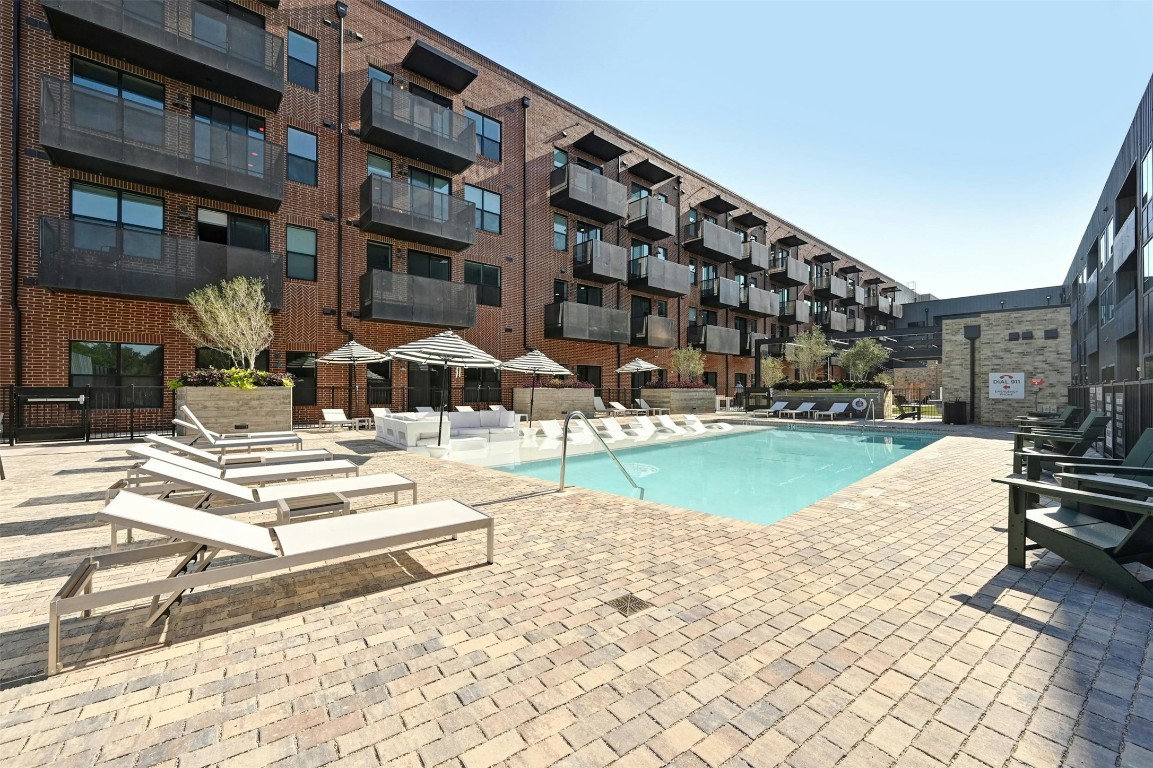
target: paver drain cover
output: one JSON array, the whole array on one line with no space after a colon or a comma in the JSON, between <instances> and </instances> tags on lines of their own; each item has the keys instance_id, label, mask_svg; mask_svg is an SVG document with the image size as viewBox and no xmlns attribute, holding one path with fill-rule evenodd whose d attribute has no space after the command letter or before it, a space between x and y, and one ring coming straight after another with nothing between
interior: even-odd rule
<instances>
[{"instance_id":1,"label":"paver drain cover","mask_svg":"<svg viewBox=\"0 0 1153 768\"><path fill-rule=\"evenodd\" d=\"M619 611L623 615L627 617L653 607L653 604L647 602L637 597L631 593L628 593L621 597L608 601L606 604Z\"/></svg>"}]
</instances>

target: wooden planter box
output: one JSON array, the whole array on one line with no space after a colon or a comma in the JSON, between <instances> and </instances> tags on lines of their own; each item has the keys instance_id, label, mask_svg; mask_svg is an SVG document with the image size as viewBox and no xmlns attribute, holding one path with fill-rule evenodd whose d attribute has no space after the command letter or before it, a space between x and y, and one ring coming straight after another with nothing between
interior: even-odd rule
<instances>
[{"instance_id":1,"label":"wooden planter box","mask_svg":"<svg viewBox=\"0 0 1153 768\"><path fill-rule=\"evenodd\" d=\"M241 389L229 387L194 387L186 386L175 390L175 403L180 417L179 406L187 406L207 428L223 433L236 432L284 431L293 429L292 395L293 389L289 387L260 387L253 389Z\"/></svg>"},{"instance_id":2,"label":"wooden planter box","mask_svg":"<svg viewBox=\"0 0 1153 768\"><path fill-rule=\"evenodd\" d=\"M716 390L712 388L695 388L691 389L667 388L642 388L641 396L652 408L667 408L670 414L714 413L716 409Z\"/></svg>"},{"instance_id":3,"label":"wooden planter box","mask_svg":"<svg viewBox=\"0 0 1153 768\"><path fill-rule=\"evenodd\" d=\"M549 419L562 420L570 412L578 410L591 418L594 412L593 398L595 390L591 388L567 389L543 388L537 387L533 399L532 420ZM529 414L530 398L532 393L531 388L513 388L513 410L519 413Z\"/></svg>"}]
</instances>

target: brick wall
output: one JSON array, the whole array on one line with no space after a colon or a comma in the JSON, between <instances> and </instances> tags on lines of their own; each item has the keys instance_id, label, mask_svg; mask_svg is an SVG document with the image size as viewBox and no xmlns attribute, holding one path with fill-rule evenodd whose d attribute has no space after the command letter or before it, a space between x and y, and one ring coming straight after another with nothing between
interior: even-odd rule
<instances>
[{"instance_id":1,"label":"brick wall","mask_svg":"<svg viewBox=\"0 0 1153 768\"><path fill-rule=\"evenodd\" d=\"M69 184L78 179L164 198L166 234L194 238L198 206L269 220L272 252L284 254L286 225L310 227L318 234L318 281L286 280L284 310L277 315L270 358L273 370L283 370L285 351L329 352L347 340L337 321L362 344L382 350L441 330L359 319L346 313L359 307L359 277L364 272L367 240L392 244L394 271L407 271L409 243L367 234L346 222L359 219L359 187L365 178L368 151L392 158L394 179L406 180L414 167L447 175L445 171L363 143L358 137L360 100L370 65L405 77L410 81L452 100L455 111L471 108L502 122L502 161L483 159L453 178L453 196L462 197L467 183L502 195L502 233L478 232L476 245L458 253L422 246L413 247L452 258L452 280L463 283L466 260L501 267L502 307L478 306L476 326L461 335L503 360L537 347L566 366L601 366L604 386L628 386L627 376L617 380L614 369L638 355L668 369L671 351L544 338L543 307L552 301L554 279L572 280L572 233L579 218L570 214L570 250L554 251L548 189L554 146L581 157L571 144L593 128L630 150L619 159L604 163L604 174L628 186L634 179L628 169L647 158L677 175L653 188L679 210L679 232L687 222L688 208L718 193L742 207L716 218L726 226L731 216L752 209L770 222L749 232L763 242L795 232L810 242L793 251L801 259L831 251L846 265L854 260L746 200L511 72L376 0L352 0L344 26L364 39L345 35L344 206L338 211L338 68L340 37L330 3L283 0L277 10L255 0L234 1L265 16L267 32L286 38L289 27L319 40L319 90L313 91L287 82L281 107L273 112L183 83L54 38L38 1L22 5L19 147L22 196L19 214L19 280L32 283L20 289L25 384L60 385L68 383L70 340L111 340L163 344L166 379L194 365L194 346L170 327L175 303L49 291L34 285L38 262L38 216L69 217ZM284 146L289 125L318 136L319 182L316 188L286 180L283 206L273 214L52 165L40 149L38 135L40 77L69 78L71 56L89 58L162 83L169 110L198 96L264 117L268 140ZM415 40L422 40L479 70L477 80L459 95L402 68L401 63ZM752 377L752 357L705 355L705 370L717 374L719 393L730 393L737 372ZM685 344L688 308L701 306L696 286L688 297L669 299L669 315L677 319L680 345ZM7 259L0 259L0 334L11 334L14 322L9 311ZM604 306L629 310L633 293L624 284L604 286ZM344 366L320 366L317 385L344 385L348 373ZM0 384L15 381L11 342L0 345ZM604 239L627 248L633 238L621 223L604 226ZM688 263L678 235L660 242L674 262ZM343 236L343 292L337 297L338 230ZM733 328L738 311L719 311L719 323ZM759 333L776 330L775 319L755 319ZM403 364L393 369L394 386L408 384ZM0 216L11 201L10 187L0 191ZM9 151L1 152L0 178L7 178ZM528 377L507 374L504 386L527 383ZM0 99L0 119L10 114L11 99ZM734 278L731 266L719 265L719 276ZM0 23L0 39L10 41L11 30ZM865 265L860 279L881 273ZM323 314L342 305L345 315ZM762 274L757 284L769 288Z\"/></svg>"},{"instance_id":2,"label":"brick wall","mask_svg":"<svg viewBox=\"0 0 1153 768\"><path fill-rule=\"evenodd\" d=\"M939 362L930 360L927 366L914 368L896 368L892 369L894 388L912 399L919 399L931 394L935 395L940 390L942 383L942 368Z\"/></svg>"},{"instance_id":3,"label":"brick wall","mask_svg":"<svg viewBox=\"0 0 1153 768\"><path fill-rule=\"evenodd\" d=\"M943 323L941 377L945 400L969 400L970 343L964 336L964 326L979 325L982 334L976 342L975 387L976 409L970 403L970 419L982 424L1011 426L1014 418L1036 408L1056 409L1066 403L1070 376L1069 309L1065 305L1033 309L986 313L967 318L945 319ZM990 372L1023 373L1026 380L1024 400L992 400L988 397ZM1041 387L1030 386L1027 381L1035 376L1045 380ZM1044 339L1046 330L1057 330L1057 338ZM1020 338L1026 332L1032 332L1033 339ZM1018 334L1018 340L1009 340L1012 333Z\"/></svg>"}]
</instances>

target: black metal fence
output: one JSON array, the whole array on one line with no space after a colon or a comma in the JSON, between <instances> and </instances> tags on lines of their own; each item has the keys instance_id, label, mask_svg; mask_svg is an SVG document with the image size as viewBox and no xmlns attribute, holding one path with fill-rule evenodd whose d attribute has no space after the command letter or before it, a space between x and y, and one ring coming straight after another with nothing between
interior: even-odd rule
<instances>
[{"instance_id":1,"label":"black metal fence","mask_svg":"<svg viewBox=\"0 0 1153 768\"><path fill-rule=\"evenodd\" d=\"M1145 429L1153 427L1153 380L1138 381L1109 384L1074 386L1068 389L1069 403L1082 408L1086 412L1093 410L1103 411L1110 416L1103 442L1106 455L1119 458L1125 456L1129 446L1133 445Z\"/></svg>"}]
</instances>

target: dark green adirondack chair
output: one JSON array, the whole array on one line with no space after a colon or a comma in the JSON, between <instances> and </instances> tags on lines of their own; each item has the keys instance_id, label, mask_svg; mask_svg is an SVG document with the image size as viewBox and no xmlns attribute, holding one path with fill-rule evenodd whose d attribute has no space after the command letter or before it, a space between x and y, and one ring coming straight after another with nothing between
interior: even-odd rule
<instances>
[{"instance_id":1,"label":"dark green adirondack chair","mask_svg":"<svg viewBox=\"0 0 1153 768\"><path fill-rule=\"evenodd\" d=\"M1055 415L1018 417L1016 420L1018 428L1024 431L1040 428L1074 428L1081 417L1082 409L1076 406L1069 406L1065 407L1060 413Z\"/></svg>"},{"instance_id":2,"label":"dark green adirondack chair","mask_svg":"<svg viewBox=\"0 0 1153 768\"><path fill-rule=\"evenodd\" d=\"M1102 437L1110 417L1102 411L1092 411L1077 430L1037 430L1029 432L1012 432L1015 438L1013 471L1019 473L1028 468L1028 477L1033 480L1039 479L1043 464L1049 464L1066 456L1081 456L1096 442ZM1027 447L1025 443L1032 443L1032 447Z\"/></svg>"},{"instance_id":3,"label":"dark green adirondack chair","mask_svg":"<svg viewBox=\"0 0 1153 768\"><path fill-rule=\"evenodd\" d=\"M1129 450L1123 459L1111 459L1099 457L1065 457L1055 462L1055 479L1063 486L1112 494L1141 498L1153 496L1153 429L1146 429L1138 440Z\"/></svg>"}]
</instances>

